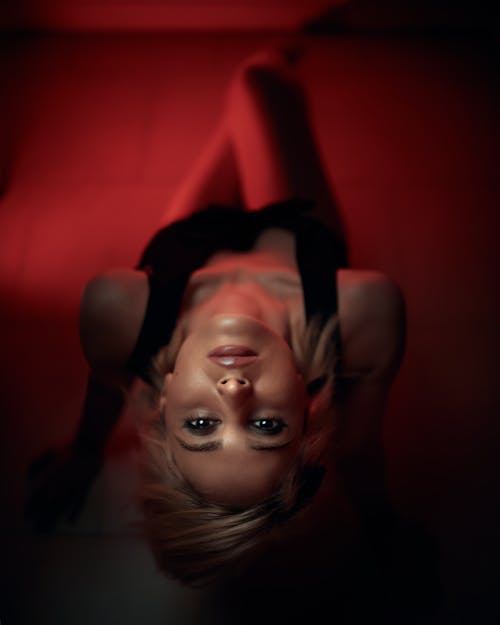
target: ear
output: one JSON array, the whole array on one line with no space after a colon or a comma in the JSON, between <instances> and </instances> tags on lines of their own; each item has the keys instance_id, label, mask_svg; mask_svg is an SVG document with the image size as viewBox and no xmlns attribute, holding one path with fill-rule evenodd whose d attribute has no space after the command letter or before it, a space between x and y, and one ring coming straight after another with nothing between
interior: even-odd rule
<instances>
[{"instance_id":1,"label":"ear","mask_svg":"<svg viewBox=\"0 0 500 625\"><path fill-rule=\"evenodd\" d=\"M166 435L166 431L165 410L165 395L164 391L162 391L159 402L159 423L161 427L162 432L164 436Z\"/></svg>"},{"instance_id":2,"label":"ear","mask_svg":"<svg viewBox=\"0 0 500 625\"><path fill-rule=\"evenodd\" d=\"M165 394L163 391L160 396L159 403L159 409L161 413L163 413L165 409L165 400L166 402Z\"/></svg>"}]
</instances>

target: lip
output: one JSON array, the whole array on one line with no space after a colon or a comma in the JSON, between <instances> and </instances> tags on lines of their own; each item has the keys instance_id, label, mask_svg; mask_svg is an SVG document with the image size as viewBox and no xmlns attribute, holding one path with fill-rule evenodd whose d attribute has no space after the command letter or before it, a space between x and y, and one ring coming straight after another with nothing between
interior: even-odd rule
<instances>
[{"instance_id":1,"label":"lip","mask_svg":"<svg viewBox=\"0 0 500 625\"><path fill-rule=\"evenodd\" d=\"M209 352L208 358L220 366L228 368L237 368L247 366L255 362L258 356L257 352L246 346L240 345L223 345L217 347Z\"/></svg>"}]
</instances>

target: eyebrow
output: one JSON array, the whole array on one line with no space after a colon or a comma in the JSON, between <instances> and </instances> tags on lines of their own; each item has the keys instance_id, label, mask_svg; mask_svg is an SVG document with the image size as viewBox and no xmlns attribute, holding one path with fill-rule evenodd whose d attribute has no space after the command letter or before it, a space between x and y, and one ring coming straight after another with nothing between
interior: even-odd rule
<instances>
[{"instance_id":1,"label":"eyebrow","mask_svg":"<svg viewBox=\"0 0 500 625\"><path fill-rule=\"evenodd\" d=\"M187 443L180 438L175 436L176 439L181 446L188 451L197 452L211 452L222 448L223 445L221 440L206 442L198 444L191 444ZM270 451L284 448L291 444L292 441L288 441L284 443L272 444L251 443L249 446L250 449L261 451Z\"/></svg>"}]
</instances>

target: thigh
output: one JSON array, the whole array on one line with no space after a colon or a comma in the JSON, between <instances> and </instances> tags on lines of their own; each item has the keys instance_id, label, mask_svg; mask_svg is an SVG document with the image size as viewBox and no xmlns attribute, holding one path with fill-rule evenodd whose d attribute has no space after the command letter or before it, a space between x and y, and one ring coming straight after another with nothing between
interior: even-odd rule
<instances>
[{"instance_id":1,"label":"thigh","mask_svg":"<svg viewBox=\"0 0 500 625\"><path fill-rule=\"evenodd\" d=\"M227 105L227 116L237 162L243 198L247 209L256 210L264 205L296 197L314 200L316 204L315 216L337 232L342 233L341 220L319 151L305 95L300 83L292 71L284 63L280 66L278 62L267 64L256 62L243 67L231 85Z\"/></svg>"},{"instance_id":2,"label":"thigh","mask_svg":"<svg viewBox=\"0 0 500 625\"><path fill-rule=\"evenodd\" d=\"M218 126L194 163L190 170L174 193L164 214L161 221L161 226L166 226L174 222L188 217L192 214L205 209L210 205L220 205L237 208L241 206L241 198L240 187L233 148L225 122L223 121Z\"/></svg>"}]
</instances>

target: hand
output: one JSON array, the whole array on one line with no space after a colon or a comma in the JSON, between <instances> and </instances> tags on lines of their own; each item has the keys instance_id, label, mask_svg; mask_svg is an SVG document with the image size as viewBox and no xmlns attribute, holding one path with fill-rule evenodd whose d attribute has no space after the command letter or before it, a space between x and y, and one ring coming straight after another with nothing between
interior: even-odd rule
<instances>
[{"instance_id":1,"label":"hand","mask_svg":"<svg viewBox=\"0 0 500 625\"><path fill-rule=\"evenodd\" d=\"M25 516L37 532L44 533L53 531L59 521L66 520L72 523L76 521L84 506L90 489L102 466L102 458L98 453L74 448L68 445L58 449L49 450L45 452L31 464L27 474L29 492L24 512Z\"/></svg>"}]
</instances>

